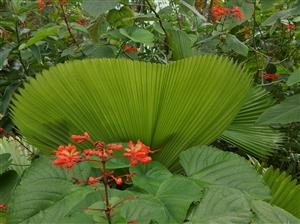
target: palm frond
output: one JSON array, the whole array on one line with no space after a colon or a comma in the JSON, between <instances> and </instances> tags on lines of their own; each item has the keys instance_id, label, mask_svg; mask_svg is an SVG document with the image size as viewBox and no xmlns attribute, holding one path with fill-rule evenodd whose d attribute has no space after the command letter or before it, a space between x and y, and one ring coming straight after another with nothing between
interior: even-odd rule
<instances>
[{"instance_id":1,"label":"palm frond","mask_svg":"<svg viewBox=\"0 0 300 224\"><path fill-rule=\"evenodd\" d=\"M25 89L20 90L21 95L17 95L13 107L13 118L22 135L33 145L45 151L55 149L58 145L70 142L69 135L88 131L94 139L99 139L109 142L118 142L141 139L153 148L162 147L156 158L168 167L176 163L179 154L182 150L198 144L209 144L217 138L234 118L240 109L244 100L248 93L251 83L250 76L238 65L225 58L216 56L200 56L177 61L168 65L155 64L119 59L96 59L72 62L52 68L25 85Z\"/></svg>"},{"instance_id":2,"label":"palm frond","mask_svg":"<svg viewBox=\"0 0 300 224\"><path fill-rule=\"evenodd\" d=\"M230 125L224 132L220 138L221 139L240 148L243 151L248 154L264 159L270 156L279 149L280 146L284 139L283 134L267 125L256 125L255 123L259 116L268 108L273 105L273 100L264 89L255 87L249 93L248 97L241 109L239 113L234 120Z\"/></svg>"},{"instance_id":3,"label":"palm frond","mask_svg":"<svg viewBox=\"0 0 300 224\"><path fill-rule=\"evenodd\" d=\"M264 177L264 179L267 185L270 187L272 195L272 199L268 202L270 203L278 206L284 209L300 219L300 186L295 179L291 179L293 178L285 172L278 170L280 169L275 169L271 167L265 172Z\"/></svg>"}]
</instances>

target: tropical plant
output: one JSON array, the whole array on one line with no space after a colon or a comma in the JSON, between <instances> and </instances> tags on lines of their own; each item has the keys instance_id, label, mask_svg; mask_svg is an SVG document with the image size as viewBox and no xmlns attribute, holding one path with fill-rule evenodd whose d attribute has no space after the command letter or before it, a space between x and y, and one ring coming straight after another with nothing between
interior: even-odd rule
<instances>
[{"instance_id":1,"label":"tropical plant","mask_svg":"<svg viewBox=\"0 0 300 224\"><path fill-rule=\"evenodd\" d=\"M13 113L14 121L23 136L25 136L29 143L45 151L53 150L59 145L66 144L71 134L89 130L91 137L97 136L107 142L122 142L128 139L143 139L146 144L154 148L160 146L162 150L154 157L168 167L176 168L179 152L186 148L198 144L209 144L217 138L237 115L249 91L251 82L248 74L239 66L224 58L215 56L202 56L181 60L168 65L154 64L113 59L105 60L92 60L78 61L53 67L26 85L24 89L20 89L21 95L17 95L14 102Z\"/></svg>"},{"instance_id":2,"label":"tropical plant","mask_svg":"<svg viewBox=\"0 0 300 224\"><path fill-rule=\"evenodd\" d=\"M117 204L111 212L113 223L128 223L132 222L143 223L150 223L154 222L161 223L235 223L239 224L258 223L299 223L299 219L281 208L269 204L264 200L271 200L270 190L264 183L262 176L257 173L247 160L230 152L224 152L213 147L203 146L189 149L180 154L180 162L184 170L185 175L176 175L171 173L162 165L157 162L153 162L142 166L138 165L130 168L130 172L135 172L130 187L124 190L109 189L109 195L111 202ZM81 186L72 184L69 174L63 170L53 166L47 158L41 157L35 161L25 174L9 206L8 223L14 224L21 223L46 223L51 222L60 223L92 223L96 222L106 223L105 215L102 210L105 206L102 200L101 194L90 186ZM83 173L83 169L75 166L75 173L85 178L89 176L88 172ZM136 196L124 201L122 199L129 196Z\"/></svg>"}]
</instances>

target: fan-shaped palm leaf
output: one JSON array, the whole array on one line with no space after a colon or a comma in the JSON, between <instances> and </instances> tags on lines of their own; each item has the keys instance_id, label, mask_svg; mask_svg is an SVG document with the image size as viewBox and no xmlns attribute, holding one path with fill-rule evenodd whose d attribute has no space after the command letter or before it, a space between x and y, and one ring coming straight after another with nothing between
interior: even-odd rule
<instances>
[{"instance_id":1,"label":"fan-shaped palm leaf","mask_svg":"<svg viewBox=\"0 0 300 224\"><path fill-rule=\"evenodd\" d=\"M271 166L266 172L264 175L264 179L266 183L270 188L272 193L272 198L270 201L270 203L278 206L288 211L295 216L299 218L300 218L300 186L295 179L293 181L292 177L285 172L280 171L279 169L275 169Z\"/></svg>"},{"instance_id":2,"label":"fan-shaped palm leaf","mask_svg":"<svg viewBox=\"0 0 300 224\"><path fill-rule=\"evenodd\" d=\"M237 114L250 88L250 78L239 66L224 58L215 56L203 56L185 59L168 65L153 64L116 59L110 59L77 61L54 67L39 76L20 90L21 95L15 96L13 118L21 133L27 138L29 142L43 150L50 150L56 148L60 144L67 144L70 134L77 134L88 131L93 138L109 142L133 140L140 138L147 144L153 147L161 146L161 150L156 156L161 162L170 167L176 162L179 153L184 149L197 144L208 144L215 140L224 130Z\"/></svg>"},{"instance_id":3,"label":"fan-shaped palm leaf","mask_svg":"<svg viewBox=\"0 0 300 224\"><path fill-rule=\"evenodd\" d=\"M283 134L276 130L271 128L266 125L256 125L255 123L259 116L268 108L273 105L273 100L264 89L260 88L252 88L248 95L247 99L241 110L229 127L226 129L220 138L225 141L237 146L242 150L249 154L256 156L259 158L266 158L271 155L277 150L278 150L280 145L283 141Z\"/></svg>"}]
</instances>

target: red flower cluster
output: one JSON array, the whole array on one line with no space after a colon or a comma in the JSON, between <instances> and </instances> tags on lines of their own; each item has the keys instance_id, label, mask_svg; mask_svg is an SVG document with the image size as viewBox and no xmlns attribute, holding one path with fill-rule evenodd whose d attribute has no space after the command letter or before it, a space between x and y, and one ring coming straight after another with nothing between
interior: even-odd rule
<instances>
[{"instance_id":1,"label":"red flower cluster","mask_svg":"<svg viewBox=\"0 0 300 224\"><path fill-rule=\"evenodd\" d=\"M133 53L138 51L138 49L136 47L126 44L123 46L123 50L128 53Z\"/></svg>"},{"instance_id":2,"label":"red flower cluster","mask_svg":"<svg viewBox=\"0 0 300 224\"><path fill-rule=\"evenodd\" d=\"M296 29L296 25L292 23L288 23L287 26L287 30L292 30Z\"/></svg>"},{"instance_id":3,"label":"red flower cluster","mask_svg":"<svg viewBox=\"0 0 300 224\"><path fill-rule=\"evenodd\" d=\"M76 147L73 145L69 144L68 146L59 146L57 150L55 151L54 151L57 158L53 162L53 164L59 166L63 167L66 166L67 168L71 168L82 159L80 158L79 154L81 153L78 151L76 151Z\"/></svg>"},{"instance_id":4,"label":"red flower cluster","mask_svg":"<svg viewBox=\"0 0 300 224\"><path fill-rule=\"evenodd\" d=\"M4 204L0 204L0 209L6 209L6 205Z\"/></svg>"},{"instance_id":5,"label":"red flower cluster","mask_svg":"<svg viewBox=\"0 0 300 224\"><path fill-rule=\"evenodd\" d=\"M243 14L237 6L233 6L231 9L229 8L224 7L220 6L214 6L212 9L211 13L213 17L216 21L219 21L223 16L228 15L233 15L234 17L239 19L242 20L244 16L243 15Z\"/></svg>"},{"instance_id":6,"label":"red flower cluster","mask_svg":"<svg viewBox=\"0 0 300 224\"><path fill-rule=\"evenodd\" d=\"M114 156L114 152L124 150L125 152L121 154L130 161L130 165L133 166L137 165L139 163L144 164L148 163L152 161L152 158L148 154L156 152L150 150L150 147L142 143L139 139L136 145L133 141L129 141L128 148L124 149L122 144L107 144L101 141L94 142L86 131L83 135L72 135L70 138L78 144L82 143L87 142L93 145L93 149L85 149L83 150L83 155L80 155L82 151L77 151L75 146L71 144L67 146L59 146L57 150L54 151L56 158L53 162L53 164L62 168L72 168L76 163L81 162L87 161L98 162L104 164L113 158L119 158ZM134 174L134 173L125 174L117 177L113 176L113 171L108 171L104 169L102 172L103 175L99 177L90 177L86 180L76 180L76 183L86 183L90 185L94 184L102 180L104 184L113 181L118 185L123 183L122 177L125 177L127 182Z\"/></svg>"},{"instance_id":7,"label":"red flower cluster","mask_svg":"<svg viewBox=\"0 0 300 224\"><path fill-rule=\"evenodd\" d=\"M151 151L149 146L144 145L139 139L137 142L137 144L133 145L135 144L131 141L130 140L128 144L129 148L125 148L125 152L126 151L123 155L129 159L132 166L134 166L138 164L138 162L144 164L152 161L152 158L147 154L152 153L154 152L152 151Z\"/></svg>"},{"instance_id":8,"label":"red flower cluster","mask_svg":"<svg viewBox=\"0 0 300 224\"><path fill-rule=\"evenodd\" d=\"M39 7L38 12L42 12L44 9L46 7L51 4L51 1L53 0L46 0L46 2L43 1L45 0L37 0L36 4L40 6ZM68 0L59 0L59 4L63 5L67 4Z\"/></svg>"},{"instance_id":9,"label":"red flower cluster","mask_svg":"<svg viewBox=\"0 0 300 224\"><path fill-rule=\"evenodd\" d=\"M278 78L279 76L279 74L275 73L265 73L264 75L263 73L263 78L269 80L274 80Z\"/></svg>"},{"instance_id":10,"label":"red flower cluster","mask_svg":"<svg viewBox=\"0 0 300 224\"><path fill-rule=\"evenodd\" d=\"M79 19L75 20L75 23L82 25L87 25L88 24L88 20L84 18Z\"/></svg>"}]
</instances>

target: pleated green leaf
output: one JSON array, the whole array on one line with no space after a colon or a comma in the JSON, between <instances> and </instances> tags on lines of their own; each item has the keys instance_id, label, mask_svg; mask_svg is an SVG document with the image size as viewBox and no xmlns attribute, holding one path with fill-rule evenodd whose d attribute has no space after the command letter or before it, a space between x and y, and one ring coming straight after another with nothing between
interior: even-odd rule
<instances>
[{"instance_id":1,"label":"pleated green leaf","mask_svg":"<svg viewBox=\"0 0 300 224\"><path fill-rule=\"evenodd\" d=\"M36 160L32 165L25 173L20 184L16 189L16 191L12 197L8 207L9 207L7 222L11 224L15 224L20 223L24 224L29 223L59 223L59 220L69 213L73 207L77 205L80 201L84 199L87 194L91 192L90 190L74 185L71 180L65 172L59 168L56 167L47 159L43 157Z\"/></svg>"},{"instance_id":2,"label":"pleated green leaf","mask_svg":"<svg viewBox=\"0 0 300 224\"><path fill-rule=\"evenodd\" d=\"M270 199L270 194L269 189L265 185L262 178L251 165L249 162L242 157L230 152L225 152L213 147L205 146L198 147L193 147L181 153L180 158L180 163L184 169L187 175L194 179L213 185L224 186L240 190L240 191L245 192L255 198L264 199Z\"/></svg>"},{"instance_id":3,"label":"pleated green leaf","mask_svg":"<svg viewBox=\"0 0 300 224\"><path fill-rule=\"evenodd\" d=\"M168 167L174 167L180 151L197 144L210 144L220 135L237 114L250 88L251 82L249 75L238 65L225 58L216 56L201 56L182 60L166 65L155 64L119 59L97 59L72 62L54 67L40 75L20 90L21 95L17 95L14 101L13 118L21 133L33 145L43 150L54 150L58 145L68 143L71 134L79 134L87 130L93 138L103 140L107 142L125 142L131 139L136 140L140 138L146 144L150 145L154 148L161 147L161 151L154 156Z\"/></svg>"},{"instance_id":4,"label":"pleated green leaf","mask_svg":"<svg viewBox=\"0 0 300 224\"><path fill-rule=\"evenodd\" d=\"M299 218L300 218L300 186L295 179L291 179L293 178L285 172L278 170L280 169L275 169L271 166L266 172L264 175L264 179L266 183L270 188L272 193L272 199L268 202L282 208Z\"/></svg>"},{"instance_id":5,"label":"pleated green leaf","mask_svg":"<svg viewBox=\"0 0 300 224\"><path fill-rule=\"evenodd\" d=\"M210 187L205 190L204 195L199 205L195 207L190 215L189 219L191 223L212 224L222 224L226 223L237 224L246 224L250 223L252 213L251 213L249 204L243 193L238 190L219 186L213 186L215 187Z\"/></svg>"},{"instance_id":6,"label":"pleated green leaf","mask_svg":"<svg viewBox=\"0 0 300 224\"><path fill-rule=\"evenodd\" d=\"M260 88L252 88L248 95L247 99L241 109L239 113L227 129L223 133L220 138L221 139L240 148L244 152L255 156L264 159L270 156L279 149L280 146L284 139L283 134L267 125L259 125L255 124L256 121L262 113L274 103L272 99L269 95L264 89Z\"/></svg>"}]
</instances>

